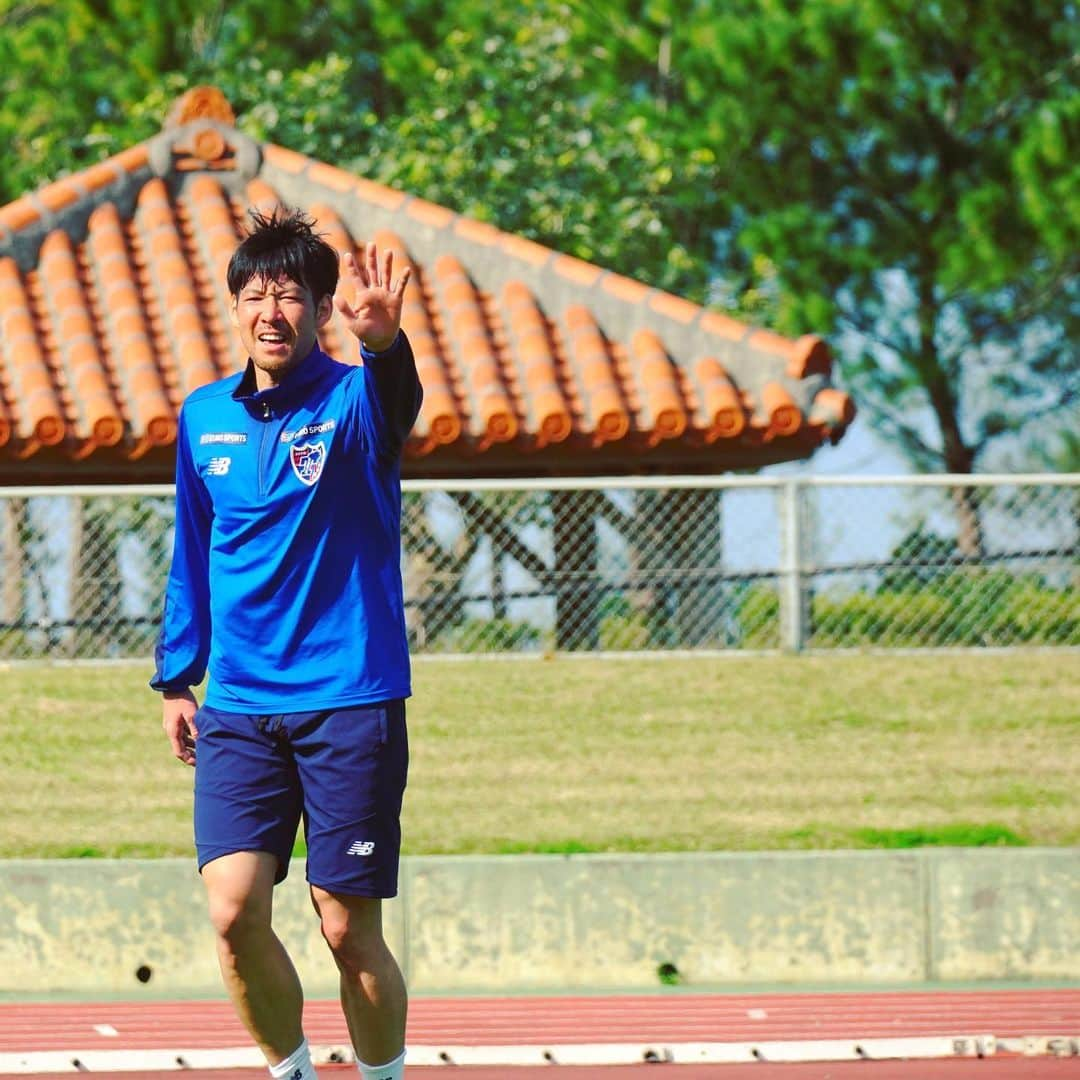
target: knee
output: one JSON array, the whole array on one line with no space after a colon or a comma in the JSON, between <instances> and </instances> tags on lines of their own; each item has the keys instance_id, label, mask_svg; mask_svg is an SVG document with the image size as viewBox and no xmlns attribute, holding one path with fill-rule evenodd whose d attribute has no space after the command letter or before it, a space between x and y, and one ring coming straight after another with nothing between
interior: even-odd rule
<instances>
[{"instance_id":1,"label":"knee","mask_svg":"<svg viewBox=\"0 0 1080 1080\"><path fill-rule=\"evenodd\" d=\"M380 929L363 920L357 920L346 911L324 912L320 913L321 921L321 932L329 947L339 968L345 971L357 973L373 970L386 947Z\"/></svg>"},{"instance_id":2,"label":"knee","mask_svg":"<svg viewBox=\"0 0 1080 1080\"><path fill-rule=\"evenodd\" d=\"M209 908L211 925L220 940L229 945L236 945L270 927L270 912L261 901L251 896L210 895Z\"/></svg>"}]
</instances>

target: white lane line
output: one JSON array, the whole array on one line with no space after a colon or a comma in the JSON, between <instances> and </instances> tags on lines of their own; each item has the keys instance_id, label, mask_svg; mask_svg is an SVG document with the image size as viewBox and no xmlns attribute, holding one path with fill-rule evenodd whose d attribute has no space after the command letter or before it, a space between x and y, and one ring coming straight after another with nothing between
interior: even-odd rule
<instances>
[{"instance_id":1,"label":"white lane line","mask_svg":"<svg viewBox=\"0 0 1080 1080\"><path fill-rule=\"evenodd\" d=\"M509 1067L529 1065L614 1065L652 1062L663 1063L810 1062L915 1058L993 1057L1001 1043L991 1034L965 1034L953 1036L850 1040L813 1040L734 1042L615 1043L481 1046L449 1044L423 1044L408 1047L408 1063L418 1066L489 1065ZM0 1074L153 1071L157 1072L263 1066L263 1057L254 1046L211 1049L184 1048L153 1050L83 1050L0 1053ZM1076 1053L1080 1046L1080 1036L1070 1038L1026 1036L1019 1045L1010 1039L1011 1047L1031 1056ZM321 1044L311 1047L314 1064L351 1063L355 1057L348 1045Z\"/></svg>"}]
</instances>

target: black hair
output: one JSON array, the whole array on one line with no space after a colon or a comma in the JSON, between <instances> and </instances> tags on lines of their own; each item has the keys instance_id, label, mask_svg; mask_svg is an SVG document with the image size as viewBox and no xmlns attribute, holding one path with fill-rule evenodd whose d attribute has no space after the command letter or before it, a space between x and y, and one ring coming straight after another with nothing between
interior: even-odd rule
<instances>
[{"instance_id":1,"label":"black hair","mask_svg":"<svg viewBox=\"0 0 1080 1080\"><path fill-rule=\"evenodd\" d=\"M252 226L231 257L226 275L229 292L234 297L253 279L275 281L284 277L308 288L317 304L326 296L332 296L337 286L339 269L338 252L314 231L314 221L302 211L277 205L269 215L253 210L249 211Z\"/></svg>"}]
</instances>

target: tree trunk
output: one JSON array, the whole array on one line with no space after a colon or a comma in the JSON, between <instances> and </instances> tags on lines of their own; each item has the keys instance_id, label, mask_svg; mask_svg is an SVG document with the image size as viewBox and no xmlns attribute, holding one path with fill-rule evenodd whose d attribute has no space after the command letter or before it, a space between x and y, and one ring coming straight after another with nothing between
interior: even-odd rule
<instances>
[{"instance_id":1,"label":"tree trunk","mask_svg":"<svg viewBox=\"0 0 1080 1080\"><path fill-rule=\"evenodd\" d=\"M49 633L47 641L42 639L41 627L48 624L50 606L48 557L43 548L44 536L31 515L32 504L28 498L0 499L0 542L3 554L0 602L3 606L3 621L14 628L11 644L4 649L7 655L24 657L48 655L56 643L54 634Z\"/></svg>"},{"instance_id":2,"label":"tree trunk","mask_svg":"<svg viewBox=\"0 0 1080 1080\"><path fill-rule=\"evenodd\" d=\"M979 489L971 487L957 487L950 490L957 518L957 547L963 558L982 559L984 552L983 534L979 507ZM946 469L949 473L970 474L974 466L974 453L964 442L960 432L954 399L951 394L940 394L941 408L935 405L943 438L943 455Z\"/></svg>"},{"instance_id":3,"label":"tree trunk","mask_svg":"<svg viewBox=\"0 0 1080 1080\"><path fill-rule=\"evenodd\" d=\"M925 273L920 284L920 330L918 370L924 382L942 436L942 456L947 473L969 474L974 470L975 450L966 444L960 427L959 406L954 387L938 356L935 330L939 313L932 291L933 273ZM964 558L981 559L984 551L977 490L970 488L955 488L952 495L957 517L957 543L959 552Z\"/></svg>"},{"instance_id":4,"label":"tree trunk","mask_svg":"<svg viewBox=\"0 0 1080 1080\"><path fill-rule=\"evenodd\" d=\"M496 537L491 537L491 593L494 619L506 620L508 616L508 608L503 561L505 554Z\"/></svg>"},{"instance_id":5,"label":"tree trunk","mask_svg":"<svg viewBox=\"0 0 1080 1080\"><path fill-rule=\"evenodd\" d=\"M971 487L955 487L950 490L957 517L958 526L957 541L958 550L965 559L980 560L984 557L984 546L982 526L979 510L979 489Z\"/></svg>"},{"instance_id":6,"label":"tree trunk","mask_svg":"<svg viewBox=\"0 0 1080 1080\"><path fill-rule=\"evenodd\" d=\"M681 490L640 492L635 502L634 527L628 539L633 550L633 564L643 574L647 617L652 645L663 647L694 647L721 640L720 617L724 601L719 579L723 554L719 491Z\"/></svg>"},{"instance_id":7,"label":"tree trunk","mask_svg":"<svg viewBox=\"0 0 1080 1080\"><path fill-rule=\"evenodd\" d=\"M462 621L464 610L462 591L465 570L475 551L477 541L466 514L466 530L453 549L444 548L433 535L423 498L409 494L403 501L402 526L402 540L406 563L405 581L407 612L407 627L411 643L420 650L432 647L441 635L451 630Z\"/></svg>"},{"instance_id":8,"label":"tree trunk","mask_svg":"<svg viewBox=\"0 0 1080 1080\"><path fill-rule=\"evenodd\" d=\"M554 577L556 608L556 647L561 650L594 650L598 645L597 540L593 500L578 492L553 491L551 495L555 564Z\"/></svg>"},{"instance_id":9,"label":"tree trunk","mask_svg":"<svg viewBox=\"0 0 1080 1080\"><path fill-rule=\"evenodd\" d=\"M716 490L681 490L669 493L670 511L667 517L672 533L673 566L679 568L682 578L677 586L674 620L677 643L684 648L719 642L721 636L719 627L723 598L719 577L723 554L721 512L721 492Z\"/></svg>"},{"instance_id":10,"label":"tree trunk","mask_svg":"<svg viewBox=\"0 0 1080 1080\"><path fill-rule=\"evenodd\" d=\"M0 619L7 627L13 627L22 622L25 612L24 556L22 541L23 525L26 515L27 503L25 499L3 498L0 502L0 551L2 555L2 581L0 585Z\"/></svg>"},{"instance_id":11,"label":"tree trunk","mask_svg":"<svg viewBox=\"0 0 1080 1080\"><path fill-rule=\"evenodd\" d=\"M115 499L90 500L85 504L78 498L73 535L74 588L71 599L70 617L75 625L73 647L75 655L96 658L114 655L124 650L127 642L123 639L122 608L123 583L119 562L119 545L124 531L116 523L120 511Z\"/></svg>"},{"instance_id":12,"label":"tree trunk","mask_svg":"<svg viewBox=\"0 0 1080 1080\"><path fill-rule=\"evenodd\" d=\"M68 626L59 628L59 647L65 655L70 657L78 654L80 631L79 625L83 609L83 574L85 564L83 550L85 535L85 507L83 497L71 496L71 515L70 546L67 553L68 575L68 609L67 618Z\"/></svg>"}]
</instances>

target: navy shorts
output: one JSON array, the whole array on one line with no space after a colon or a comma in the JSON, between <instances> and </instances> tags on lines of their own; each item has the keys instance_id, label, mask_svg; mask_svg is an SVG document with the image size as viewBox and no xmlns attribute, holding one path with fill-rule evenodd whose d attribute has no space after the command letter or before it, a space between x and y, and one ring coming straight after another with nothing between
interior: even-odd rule
<instances>
[{"instance_id":1,"label":"navy shorts","mask_svg":"<svg viewBox=\"0 0 1080 1080\"><path fill-rule=\"evenodd\" d=\"M235 714L203 706L197 715L194 815L195 837L199 869L215 858L241 851L266 851L278 856L277 882L285 879L299 823L303 819L308 852L306 877L311 884L338 893L383 898L396 896L400 845L400 813L408 766L408 743L403 699L340 710L274 715Z\"/></svg>"}]
</instances>

